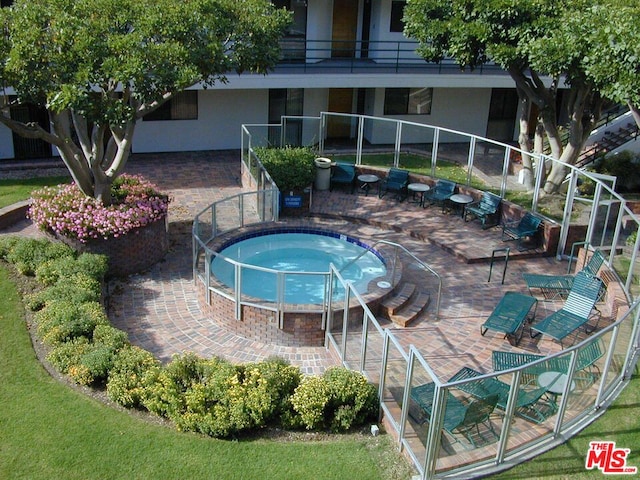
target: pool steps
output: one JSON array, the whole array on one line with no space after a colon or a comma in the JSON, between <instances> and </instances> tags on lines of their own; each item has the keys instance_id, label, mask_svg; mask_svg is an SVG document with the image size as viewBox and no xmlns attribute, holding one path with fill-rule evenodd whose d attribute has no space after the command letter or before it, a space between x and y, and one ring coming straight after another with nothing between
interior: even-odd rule
<instances>
[{"instance_id":1,"label":"pool steps","mask_svg":"<svg viewBox=\"0 0 640 480\"><path fill-rule=\"evenodd\" d=\"M396 286L392 293L381 302L380 306L379 315L390 320L395 324L401 327L405 327L419 316L427 307L430 301L430 294L426 292L420 292L414 283L403 282Z\"/></svg>"}]
</instances>

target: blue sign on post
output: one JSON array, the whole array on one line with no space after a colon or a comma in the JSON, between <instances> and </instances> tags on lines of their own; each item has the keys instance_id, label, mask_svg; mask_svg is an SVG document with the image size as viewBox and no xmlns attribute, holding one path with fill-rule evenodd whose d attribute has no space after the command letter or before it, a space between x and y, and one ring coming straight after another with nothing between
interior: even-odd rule
<instances>
[{"instance_id":1,"label":"blue sign on post","mask_svg":"<svg viewBox=\"0 0 640 480\"><path fill-rule=\"evenodd\" d=\"M284 199L284 205L285 207L294 208L300 208L302 205L302 196L296 195L292 195L294 196L285 196Z\"/></svg>"}]
</instances>

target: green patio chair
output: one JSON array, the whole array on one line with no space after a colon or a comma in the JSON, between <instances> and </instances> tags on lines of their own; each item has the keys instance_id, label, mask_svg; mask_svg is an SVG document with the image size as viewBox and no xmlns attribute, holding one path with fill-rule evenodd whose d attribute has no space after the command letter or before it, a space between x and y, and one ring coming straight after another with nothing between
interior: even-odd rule
<instances>
[{"instance_id":1,"label":"green patio chair","mask_svg":"<svg viewBox=\"0 0 640 480\"><path fill-rule=\"evenodd\" d=\"M387 177L380 182L378 193L380 199L388 192L395 192L397 198L400 202L407 198L408 194L409 175L409 171L391 167L387 175Z\"/></svg>"},{"instance_id":2,"label":"green patio chair","mask_svg":"<svg viewBox=\"0 0 640 480\"><path fill-rule=\"evenodd\" d=\"M438 204L442 206L443 210L447 200L454 194L457 183L441 179L436 181L435 186L425 193L423 207L434 204Z\"/></svg>"},{"instance_id":3,"label":"green patio chair","mask_svg":"<svg viewBox=\"0 0 640 480\"><path fill-rule=\"evenodd\" d=\"M516 292L506 292L488 318L480 327L481 335L484 336L488 329L504 333L504 338L510 336L514 338L515 346L520 342L524 329L524 324L528 317L530 323L535 317L537 306L537 298Z\"/></svg>"},{"instance_id":4,"label":"green patio chair","mask_svg":"<svg viewBox=\"0 0 640 480\"><path fill-rule=\"evenodd\" d=\"M515 413L519 416L535 423L540 423L544 421L548 418L549 414L554 412L552 406L543 399L547 390L544 386L531 389L519 388L516 400ZM498 400L496 406L502 410L506 409L510 389L510 385L495 378L484 378L476 381L469 382L458 386L459 389L479 399L485 399L493 395L498 395ZM483 374L469 367L463 367L449 379L449 382L458 381L482 376Z\"/></svg>"},{"instance_id":5,"label":"green patio chair","mask_svg":"<svg viewBox=\"0 0 640 480\"><path fill-rule=\"evenodd\" d=\"M500 214L501 197L487 191L485 191L479 201L467 205L464 212L464 218L466 222L475 218L480 220L482 225L482 230L499 224Z\"/></svg>"},{"instance_id":6,"label":"green patio chair","mask_svg":"<svg viewBox=\"0 0 640 480\"><path fill-rule=\"evenodd\" d=\"M602 280L597 277L589 275L581 270L575 276L573 284L563 307L558 311L553 313L538 323L532 325L530 334L532 339L541 334L549 336L563 344L563 340L571 333L575 333L577 338L578 329L583 326L590 333L586 327L594 309L597 320L592 330L596 329L602 313L594 306L600 297L603 286Z\"/></svg>"},{"instance_id":7,"label":"green patio chair","mask_svg":"<svg viewBox=\"0 0 640 480\"><path fill-rule=\"evenodd\" d=\"M523 278L530 292L534 289L540 290L544 298L551 299L561 296L565 297L572 288L575 275L552 275L524 273ZM603 253L599 250L595 250L586 263L581 271L596 277L605 260Z\"/></svg>"},{"instance_id":8,"label":"green patio chair","mask_svg":"<svg viewBox=\"0 0 640 480\"><path fill-rule=\"evenodd\" d=\"M538 229L542 221L541 218L537 217L530 212L526 212L524 216L517 222L508 222L503 224L502 233L502 241L510 241L517 240L517 247L519 251L525 250L529 248L534 248L538 245L527 247L523 247L523 240L527 238L533 239L538 236Z\"/></svg>"},{"instance_id":9,"label":"green patio chair","mask_svg":"<svg viewBox=\"0 0 640 480\"><path fill-rule=\"evenodd\" d=\"M462 434L473 446L478 447L474 435L474 430L478 437L484 439L480 429L480 425L485 425L495 438L499 438L491 422L490 417L496 407L498 400L498 395L491 395L482 399L476 398L467 403L461 401L448 390L447 395L443 428L457 442L456 434ZM418 404L425 414L424 423L430 421L435 386L433 382L414 387L411 391L411 398Z\"/></svg>"},{"instance_id":10,"label":"green patio chair","mask_svg":"<svg viewBox=\"0 0 640 480\"><path fill-rule=\"evenodd\" d=\"M574 380L583 381L590 385L596 381L600 374L600 371L596 363L604 354L604 350L601 339L597 339L579 350L577 356ZM492 351L492 365L494 371L502 371L523 366L534 361L546 358L542 355L508 351ZM528 384L533 384L539 374L548 371L555 371L564 373L568 372L570 358L567 356L557 358L553 358L525 369L522 373L524 382Z\"/></svg>"},{"instance_id":11,"label":"green patio chair","mask_svg":"<svg viewBox=\"0 0 640 480\"><path fill-rule=\"evenodd\" d=\"M336 184L343 185L347 185L350 189L350 193L354 193L356 172L354 165L346 162L336 162L335 167L333 165L330 180L330 192Z\"/></svg>"}]
</instances>

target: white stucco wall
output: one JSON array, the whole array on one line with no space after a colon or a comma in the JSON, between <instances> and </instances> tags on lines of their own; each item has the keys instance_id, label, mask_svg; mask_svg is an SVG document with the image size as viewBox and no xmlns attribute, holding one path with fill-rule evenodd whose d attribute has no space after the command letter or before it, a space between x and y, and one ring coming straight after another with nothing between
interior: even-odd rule
<instances>
[{"instance_id":1,"label":"white stucco wall","mask_svg":"<svg viewBox=\"0 0 640 480\"><path fill-rule=\"evenodd\" d=\"M268 90L244 90L230 91L200 90L198 96L198 120L166 121L142 121L137 124L133 145L133 152L159 152L232 149L240 148L241 132L241 124L266 124L268 116Z\"/></svg>"},{"instance_id":2,"label":"white stucco wall","mask_svg":"<svg viewBox=\"0 0 640 480\"><path fill-rule=\"evenodd\" d=\"M434 88L431 115L404 115L387 117L412 122L436 126L478 135L484 136L486 131L488 112L491 96L491 89L480 89ZM366 136L370 142L387 144L395 142L395 129L387 128L384 123L375 124L367 130ZM372 115L383 118L385 89L376 89L374 111ZM409 130L403 133L402 142L424 142L424 131L407 129ZM460 137L454 134L441 133L440 142L451 142L460 141ZM412 133L420 132L420 137L412 139Z\"/></svg>"}]
</instances>

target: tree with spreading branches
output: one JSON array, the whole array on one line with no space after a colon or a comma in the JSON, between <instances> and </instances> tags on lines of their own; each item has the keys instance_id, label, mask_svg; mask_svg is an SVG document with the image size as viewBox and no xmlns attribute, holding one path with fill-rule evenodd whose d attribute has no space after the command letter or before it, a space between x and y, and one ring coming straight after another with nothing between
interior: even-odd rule
<instances>
[{"instance_id":1,"label":"tree with spreading branches","mask_svg":"<svg viewBox=\"0 0 640 480\"><path fill-rule=\"evenodd\" d=\"M593 77L588 74L586 61L600 46L589 30L595 27L590 8L594 1L584 0L411 0L405 10L405 34L420 41L419 54L429 61L439 61L446 57L455 59L462 68L473 69L491 61L503 68L513 78L522 106L521 110L519 143L523 150L529 152L532 147L527 135L529 104L537 106L539 123L542 127L553 157L566 164L575 164L590 133L599 119L604 102L604 97ZM555 162L546 176L544 191L550 194L557 191L566 175L565 167ZM567 123L561 126L558 122L559 89L566 86L565 104ZM532 187L532 168L530 156L523 159L526 175L525 180L528 187ZM562 127L566 128L568 134L566 144L561 134ZM543 141L536 141L535 145L541 146Z\"/></svg>"},{"instance_id":2,"label":"tree with spreading branches","mask_svg":"<svg viewBox=\"0 0 640 480\"><path fill-rule=\"evenodd\" d=\"M0 108L0 122L19 135L48 142L55 147L82 192L109 205L111 184L123 171L129 158L136 122L188 87L206 88L226 80L229 73L246 71L266 74L279 58L279 40L290 21L290 14L282 9L277 9L267 0L16 0L12 6L0 9L0 25L4 33L0 38L0 76L3 92ZM32 105L45 108L49 115L50 129L43 128L36 123L25 123L11 118L10 109L18 105Z\"/></svg>"}]
</instances>

